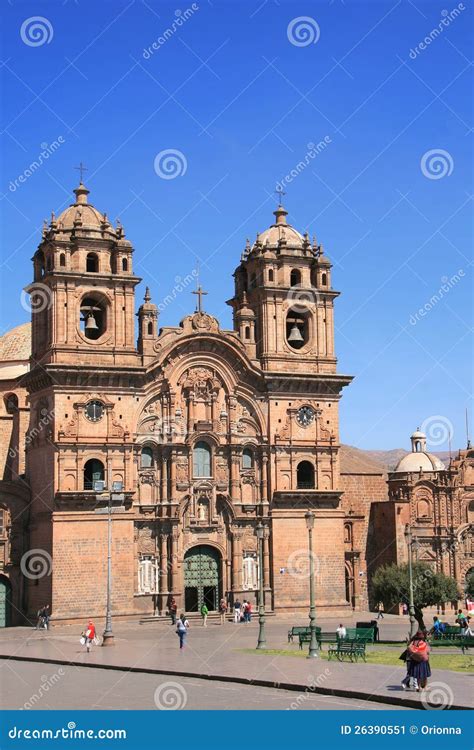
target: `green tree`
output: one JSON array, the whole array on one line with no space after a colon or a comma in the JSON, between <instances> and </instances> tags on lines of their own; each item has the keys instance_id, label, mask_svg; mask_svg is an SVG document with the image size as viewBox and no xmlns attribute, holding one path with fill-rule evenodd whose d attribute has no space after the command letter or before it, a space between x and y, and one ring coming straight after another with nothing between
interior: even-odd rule
<instances>
[{"instance_id":1,"label":"green tree","mask_svg":"<svg viewBox=\"0 0 474 750\"><path fill-rule=\"evenodd\" d=\"M474 597L474 572L471 572L467 578L466 581L465 591L466 595L469 599L473 599Z\"/></svg>"},{"instance_id":2,"label":"green tree","mask_svg":"<svg viewBox=\"0 0 474 750\"><path fill-rule=\"evenodd\" d=\"M413 581L415 616L421 629L425 628L423 617L423 608L433 606L446 602L454 602L461 598L457 583L453 578L447 576L442 573L433 571L429 565L417 561L413 566ZM408 564L399 565L394 564L378 568L372 579L373 596L376 601L383 601L385 608L389 608L400 603L409 605L409 575Z\"/></svg>"}]
</instances>

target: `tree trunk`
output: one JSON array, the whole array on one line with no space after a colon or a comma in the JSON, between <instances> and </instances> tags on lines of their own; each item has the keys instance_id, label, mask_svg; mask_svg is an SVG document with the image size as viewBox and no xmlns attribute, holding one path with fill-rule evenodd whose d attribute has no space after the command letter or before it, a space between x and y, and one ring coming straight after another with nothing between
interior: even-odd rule
<instances>
[{"instance_id":1,"label":"tree trunk","mask_svg":"<svg viewBox=\"0 0 474 750\"><path fill-rule=\"evenodd\" d=\"M425 630L425 626L423 617L423 613L422 609L421 609L415 605L414 607L415 617L418 623L420 631L421 630Z\"/></svg>"}]
</instances>

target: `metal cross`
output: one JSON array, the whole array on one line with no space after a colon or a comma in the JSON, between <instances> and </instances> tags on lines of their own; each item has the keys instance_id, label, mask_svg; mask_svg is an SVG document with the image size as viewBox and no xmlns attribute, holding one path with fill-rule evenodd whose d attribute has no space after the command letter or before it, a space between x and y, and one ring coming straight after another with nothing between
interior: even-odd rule
<instances>
[{"instance_id":1,"label":"metal cross","mask_svg":"<svg viewBox=\"0 0 474 750\"><path fill-rule=\"evenodd\" d=\"M85 167L81 161L79 166L74 168L80 171L80 182L83 183L83 173L89 169Z\"/></svg>"},{"instance_id":2,"label":"metal cross","mask_svg":"<svg viewBox=\"0 0 474 750\"><path fill-rule=\"evenodd\" d=\"M196 313L197 312L201 313L203 312L202 307L202 297L208 294L207 292L202 290L201 285L199 285L196 290L192 292L194 294L198 296L198 300Z\"/></svg>"},{"instance_id":3,"label":"metal cross","mask_svg":"<svg viewBox=\"0 0 474 750\"><path fill-rule=\"evenodd\" d=\"M282 196L286 194L281 185L278 185L275 190L274 192L278 195L279 204L281 207L282 203Z\"/></svg>"}]
</instances>

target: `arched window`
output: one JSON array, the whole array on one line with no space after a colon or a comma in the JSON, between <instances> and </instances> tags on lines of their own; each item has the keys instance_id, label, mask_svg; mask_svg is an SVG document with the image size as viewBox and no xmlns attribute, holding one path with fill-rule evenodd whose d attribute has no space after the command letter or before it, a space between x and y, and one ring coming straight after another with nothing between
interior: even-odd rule
<instances>
[{"instance_id":1,"label":"arched window","mask_svg":"<svg viewBox=\"0 0 474 750\"><path fill-rule=\"evenodd\" d=\"M46 259L46 269L49 270L47 271L52 270L53 264L52 256L48 255Z\"/></svg>"},{"instance_id":2,"label":"arched window","mask_svg":"<svg viewBox=\"0 0 474 750\"><path fill-rule=\"evenodd\" d=\"M153 456L153 449L149 446L143 446L141 453L141 468L149 468L153 467L154 463Z\"/></svg>"},{"instance_id":3,"label":"arched window","mask_svg":"<svg viewBox=\"0 0 474 750\"><path fill-rule=\"evenodd\" d=\"M94 340L99 338L106 331L106 305L102 300L95 297L85 297L80 306L80 329L86 338Z\"/></svg>"},{"instance_id":4,"label":"arched window","mask_svg":"<svg viewBox=\"0 0 474 750\"><path fill-rule=\"evenodd\" d=\"M123 258L122 261L122 271L128 272L128 262L126 258Z\"/></svg>"},{"instance_id":5,"label":"arched window","mask_svg":"<svg viewBox=\"0 0 474 750\"><path fill-rule=\"evenodd\" d=\"M268 276L269 283L274 281L274 273L273 269L269 269Z\"/></svg>"},{"instance_id":6,"label":"arched window","mask_svg":"<svg viewBox=\"0 0 474 750\"><path fill-rule=\"evenodd\" d=\"M147 325L147 334L149 335L153 335L153 323L151 322L150 321Z\"/></svg>"},{"instance_id":7,"label":"arched window","mask_svg":"<svg viewBox=\"0 0 474 750\"><path fill-rule=\"evenodd\" d=\"M12 415L18 412L18 398L16 394L11 393L5 396L4 401L7 414Z\"/></svg>"},{"instance_id":8,"label":"arched window","mask_svg":"<svg viewBox=\"0 0 474 750\"><path fill-rule=\"evenodd\" d=\"M307 313L289 309L286 320L286 336L288 344L294 349L300 349L308 343L309 337L309 317Z\"/></svg>"},{"instance_id":9,"label":"arched window","mask_svg":"<svg viewBox=\"0 0 474 750\"><path fill-rule=\"evenodd\" d=\"M208 444L202 440L196 443L193 452L193 473L194 477L198 478L211 477L211 450Z\"/></svg>"},{"instance_id":10,"label":"arched window","mask_svg":"<svg viewBox=\"0 0 474 750\"><path fill-rule=\"evenodd\" d=\"M105 475L104 465L99 459L89 459L84 466L84 490L90 490L94 489L94 482L104 481Z\"/></svg>"},{"instance_id":11,"label":"arched window","mask_svg":"<svg viewBox=\"0 0 474 750\"><path fill-rule=\"evenodd\" d=\"M344 540L347 544L352 542L352 525L350 524L345 524L344 529Z\"/></svg>"},{"instance_id":12,"label":"arched window","mask_svg":"<svg viewBox=\"0 0 474 750\"><path fill-rule=\"evenodd\" d=\"M301 461L297 467L297 489L315 489L315 473L313 464L309 461Z\"/></svg>"},{"instance_id":13,"label":"arched window","mask_svg":"<svg viewBox=\"0 0 474 750\"><path fill-rule=\"evenodd\" d=\"M242 455L242 469L252 469L254 464L254 459L253 452L251 448L244 448Z\"/></svg>"},{"instance_id":14,"label":"arched window","mask_svg":"<svg viewBox=\"0 0 474 750\"><path fill-rule=\"evenodd\" d=\"M294 269L291 271L290 278L290 286L297 286L301 284L301 273L298 269Z\"/></svg>"},{"instance_id":15,"label":"arched window","mask_svg":"<svg viewBox=\"0 0 474 750\"><path fill-rule=\"evenodd\" d=\"M60 267L65 267L66 263L65 253L61 253L60 256Z\"/></svg>"},{"instance_id":16,"label":"arched window","mask_svg":"<svg viewBox=\"0 0 474 750\"><path fill-rule=\"evenodd\" d=\"M244 336L246 340L249 340L250 338L250 326L245 326L244 332Z\"/></svg>"},{"instance_id":17,"label":"arched window","mask_svg":"<svg viewBox=\"0 0 474 750\"><path fill-rule=\"evenodd\" d=\"M326 286L327 284L327 274L325 273L323 273L321 277L321 282L323 286Z\"/></svg>"},{"instance_id":18,"label":"arched window","mask_svg":"<svg viewBox=\"0 0 474 750\"><path fill-rule=\"evenodd\" d=\"M86 260L86 272L98 272L99 268L98 257L95 253L88 253Z\"/></svg>"},{"instance_id":19,"label":"arched window","mask_svg":"<svg viewBox=\"0 0 474 750\"><path fill-rule=\"evenodd\" d=\"M45 273L45 260L43 251L38 251L35 256L34 262L35 274L35 280L37 281L43 278Z\"/></svg>"}]
</instances>

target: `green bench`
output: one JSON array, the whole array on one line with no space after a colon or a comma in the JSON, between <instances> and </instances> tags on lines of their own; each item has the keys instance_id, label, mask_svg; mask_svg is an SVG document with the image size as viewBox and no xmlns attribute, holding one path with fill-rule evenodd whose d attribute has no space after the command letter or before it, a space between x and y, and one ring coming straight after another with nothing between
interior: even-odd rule
<instances>
[{"instance_id":1,"label":"green bench","mask_svg":"<svg viewBox=\"0 0 474 750\"><path fill-rule=\"evenodd\" d=\"M293 626L288 632L288 643L293 642L294 637L296 637L302 634L309 633L310 633L310 627L308 626Z\"/></svg>"},{"instance_id":2,"label":"green bench","mask_svg":"<svg viewBox=\"0 0 474 750\"><path fill-rule=\"evenodd\" d=\"M344 661L347 656L351 662L357 662L359 658L362 658L365 663L366 661L366 644L357 640L341 640L336 644L329 646L328 653L328 661L334 656L340 661Z\"/></svg>"},{"instance_id":3,"label":"green bench","mask_svg":"<svg viewBox=\"0 0 474 750\"><path fill-rule=\"evenodd\" d=\"M472 636L462 636L457 642L456 640L456 645L462 649L462 653L465 654L466 650L470 648L474 648L474 637Z\"/></svg>"},{"instance_id":4,"label":"green bench","mask_svg":"<svg viewBox=\"0 0 474 750\"><path fill-rule=\"evenodd\" d=\"M458 640L461 636L461 628L458 626L446 626L445 632L435 633L432 637L434 641L438 642L442 642Z\"/></svg>"}]
</instances>

